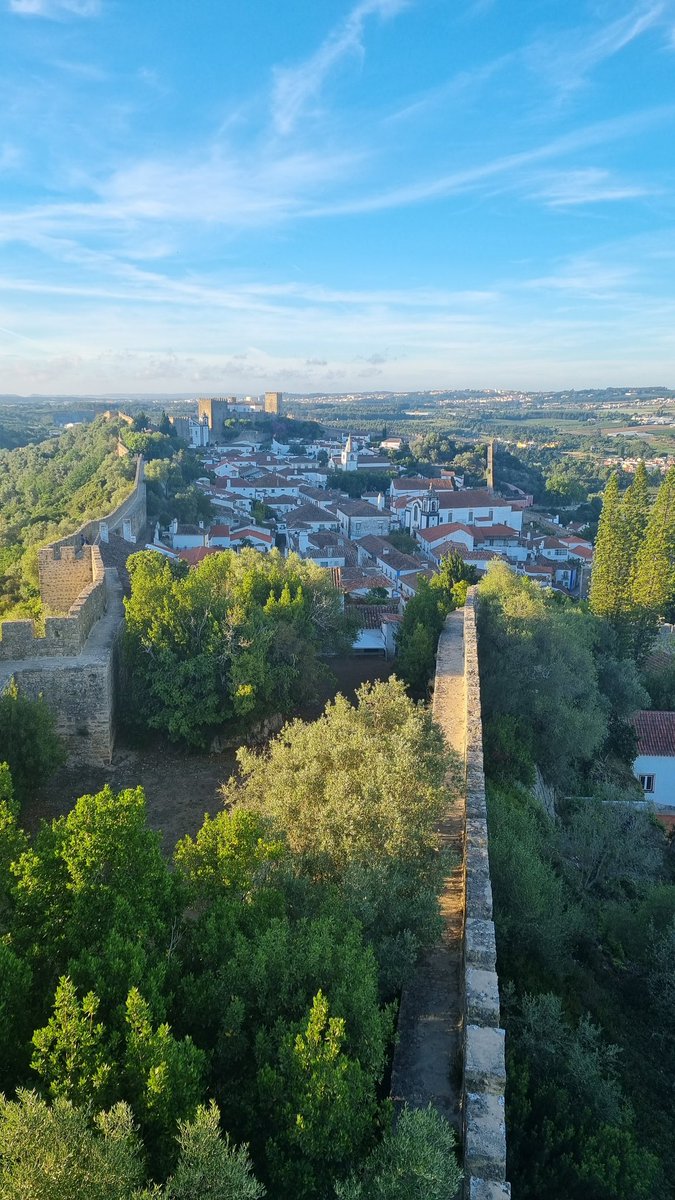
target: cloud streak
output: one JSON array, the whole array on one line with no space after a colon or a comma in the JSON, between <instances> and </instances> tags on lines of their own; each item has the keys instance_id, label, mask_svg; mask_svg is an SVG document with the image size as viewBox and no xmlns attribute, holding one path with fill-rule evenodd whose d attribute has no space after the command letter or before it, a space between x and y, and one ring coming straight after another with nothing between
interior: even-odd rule
<instances>
[{"instance_id":1,"label":"cloud streak","mask_svg":"<svg viewBox=\"0 0 675 1200\"><path fill-rule=\"evenodd\" d=\"M672 121L675 116L675 106L667 105L622 117L597 122L522 151L502 156L474 166L442 175L436 178L370 195L332 204L313 210L310 215L321 216L375 212L443 198L469 191L486 181L500 177L551 159L561 158L573 153L618 140L661 122Z\"/></svg>"},{"instance_id":2,"label":"cloud streak","mask_svg":"<svg viewBox=\"0 0 675 1200\"><path fill-rule=\"evenodd\" d=\"M595 68L619 53L641 36L661 24L666 13L666 4L661 2L636 5L628 12L593 33L585 29L577 29L566 35L558 34L554 41L538 40L530 44L523 53L525 63L563 96L580 88Z\"/></svg>"},{"instance_id":3,"label":"cloud streak","mask_svg":"<svg viewBox=\"0 0 675 1200\"><path fill-rule=\"evenodd\" d=\"M613 179L609 171L596 168L559 173L543 180L535 194L552 208L568 208L609 202L614 203L657 195L657 189L637 184L626 183Z\"/></svg>"},{"instance_id":4,"label":"cloud streak","mask_svg":"<svg viewBox=\"0 0 675 1200\"><path fill-rule=\"evenodd\" d=\"M367 19L373 15L385 20L395 16L408 5L409 0L361 0L349 13L345 21L330 33L314 54L297 66L290 68L277 68L274 81L272 118L276 131L284 136L290 134L309 105L317 99L328 76L343 59L350 56L363 54L363 33Z\"/></svg>"},{"instance_id":5,"label":"cloud streak","mask_svg":"<svg viewBox=\"0 0 675 1200\"><path fill-rule=\"evenodd\" d=\"M56 20L81 17L86 18L98 16L101 10L101 0L9 0L9 11L20 16L44 18Z\"/></svg>"}]
</instances>

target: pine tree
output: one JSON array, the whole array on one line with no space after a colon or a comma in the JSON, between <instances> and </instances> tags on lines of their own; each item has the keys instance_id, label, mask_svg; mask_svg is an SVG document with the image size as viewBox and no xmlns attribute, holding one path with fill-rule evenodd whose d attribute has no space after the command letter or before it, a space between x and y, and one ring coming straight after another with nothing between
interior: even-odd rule
<instances>
[{"instance_id":1,"label":"pine tree","mask_svg":"<svg viewBox=\"0 0 675 1200\"><path fill-rule=\"evenodd\" d=\"M644 538L637 557L632 592L632 597L638 614L635 648L637 660L643 660L651 647L660 619L672 618L675 605L675 466L668 472L660 488L649 518Z\"/></svg>"},{"instance_id":2,"label":"pine tree","mask_svg":"<svg viewBox=\"0 0 675 1200\"><path fill-rule=\"evenodd\" d=\"M627 636L627 619L632 603L630 585L632 564L631 557L633 534L627 527L619 491L617 475L613 474L605 489L596 543L589 600L592 612L611 621L625 640ZM629 507L631 511L638 506L633 499Z\"/></svg>"}]
</instances>

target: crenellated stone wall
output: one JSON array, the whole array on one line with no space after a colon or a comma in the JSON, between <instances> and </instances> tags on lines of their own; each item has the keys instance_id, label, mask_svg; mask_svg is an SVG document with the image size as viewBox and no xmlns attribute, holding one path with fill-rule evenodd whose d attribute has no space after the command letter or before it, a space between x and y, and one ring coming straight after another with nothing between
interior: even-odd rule
<instances>
[{"instance_id":1,"label":"crenellated stone wall","mask_svg":"<svg viewBox=\"0 0 675 1200\"><path fill-rule=\"evenodd\" d=\"M466 888L462 983L463 999L463 1052L462 1115L465 1183L467 1200L494 1200L510 1196L510 1185L506 1183L505 1069L505 1032L500 1026L500 1010L490 872L482 735L482 725L476 620L476 590L470 589L464 612L466 733L465 748L466 812L464 859Z\"/></svg>"},{"instance_id":2,"label":"crenellated stone wall","mask_svg":"<svg viewBox=\"0 0 675 1200\"><path fill-rule=\"evenodd\" d=\"M103 615L106 609L105 571L98 546L85 546L79 552L73 547L65 546L56 551L52 546L40 552L41 586L43 579L43 568L48 581L48 593L56 602L50 604L43 593L43 600L49 608L63 609L65 615L46 617L44 637L38 633L32 620L11 620L0 622L0 662L37 658L60 657L78 655L83 648L93 626ZM77 585L79 589L71 603L67 600Z\"/></svg>"},{"instance_id":3,"label":"crenellated stone wall","mask_svg":"<svg viewBox=\"0 0 675 1200\"><path fill-rule=\"evenodd\" d=\"M94 581L96 566L92 553L94 547L87 545L78 549L73 545L47 547L38 551L38 562L40 595L45 609L54 613L67 613L74 602L87 586Z\"/></svg>"}]
</instances>

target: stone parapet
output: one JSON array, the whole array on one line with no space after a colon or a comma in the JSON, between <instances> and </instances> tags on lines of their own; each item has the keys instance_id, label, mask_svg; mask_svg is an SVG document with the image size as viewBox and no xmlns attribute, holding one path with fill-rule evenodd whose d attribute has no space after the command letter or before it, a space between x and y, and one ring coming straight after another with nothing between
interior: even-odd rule
<instances>
[{"instance_id":1,"label":"stone parapet","mask_svg":"<svg viewBox=\"0 0 675 1200\"><path fill-rule=\"evenodd\" d=\"M72 546L56 548L50 547L40 551L41 584L44 576L50 580L54 595L61 598L58 603L65 605L69 592L68 577L83 584L68 604L62 616L46 617L44 636L38 633L32 619L0 622L0 661L73 656L80 653L93 626L105 614L107 601L106 575L98 546L86 546L78 551Z\"/></svg>"},{"instance_id":2,"label":"stone parapet","mask_svg":"<svg viewBox=\"0 0 675 1200\"><path fill-rule=\"evenodd\" d=\"M487 814L483 757L481 704L476 621L476 590L471 588L467 597L464 624L466 711L465 773L466 787L466 816L464 854L466 884L463 971L463 1069L462 1100L465 1194L466 1200L494 1200L510 1196L510 1186L506 1181L506 1134L504 1097L506 1081L504 1031L499 1027L500 1011L489 860Z\"/></svg>"}]
</instances>

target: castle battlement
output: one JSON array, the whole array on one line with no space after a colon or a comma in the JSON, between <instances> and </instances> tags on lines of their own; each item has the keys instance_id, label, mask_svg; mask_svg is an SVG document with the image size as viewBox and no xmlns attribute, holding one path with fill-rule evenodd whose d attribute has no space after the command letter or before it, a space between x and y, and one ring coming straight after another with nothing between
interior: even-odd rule
<instances>
[{"instance_id":1,"label":"castle battlement","mask_svg":"<svg viewBox=\"0 0 675 1200\"><path fill-rule=\"evenodd\" d=\"M6 661L48 657L77 656L81 651L93 626L106 611L107 601L106 573L98 546L86 546L78 551L74 546L47 547L39 554L41 594L46 606L57 612L65 606L73 591L77 588L76 596L70 601L63 615L48 616L45 620L45 634L38 633L34 620L8 620L0 623L0 661Z\"/></svg>"}]
</instances>

